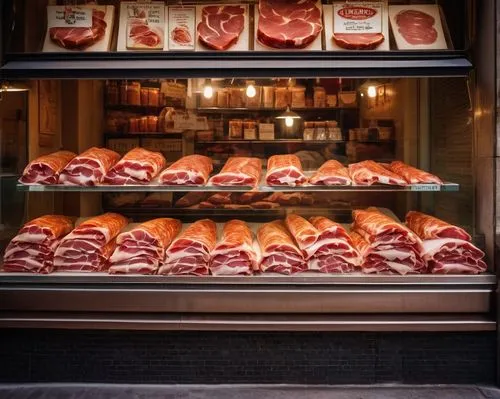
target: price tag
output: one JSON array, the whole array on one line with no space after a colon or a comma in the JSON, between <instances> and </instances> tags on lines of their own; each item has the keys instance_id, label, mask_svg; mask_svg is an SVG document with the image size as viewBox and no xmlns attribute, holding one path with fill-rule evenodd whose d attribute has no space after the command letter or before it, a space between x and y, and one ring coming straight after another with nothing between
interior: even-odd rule
<instances>
[{"instance_id":1,"label":"price tag","mask_svg":"<svg viewBox=\"0 0 500 399\"><path fill-rule=\"evenodd\" d=\"M373 34L382 32L382 12L383 3L379 1L365 2L355 2L337 3L333 5L334 15L334 33L342 34L357 33L361 34L366 33Z\"/></svg>"},{"instance_id":2,"label":"price tag","mask_svg":"<svg viewBox=\"0 0 500 399\"><path fill-rule=\"evenodd\" d=\"M441 187L439 185L435 184L416 184L411 186L411 191L414 192L437 192L441 191Z\"/></svg>"},{"instance_id":3,"label":"price tag","mask_svg":"<svg viewBox=\"0 0 500 399\"><path fill-rule=\"evenodd\" d=\"M92 16L93 10L89 7L65 6L60 6L56 7L47 7L48 28L92 28Z\"/></svg>"}]
</instances>

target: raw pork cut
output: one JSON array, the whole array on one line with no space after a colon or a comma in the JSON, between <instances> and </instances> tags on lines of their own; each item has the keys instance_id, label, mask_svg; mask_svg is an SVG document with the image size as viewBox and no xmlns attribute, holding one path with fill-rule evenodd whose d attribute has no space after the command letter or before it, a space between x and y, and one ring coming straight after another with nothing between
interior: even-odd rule
<instances>
[{"instance_id":1,"label":"raw pork cut","mask_svg":"<svg viewBox=\"0 0 500 399\"><path fill-rule=\"evenodd\" d=\"M434 27L435 21L434 17L419 10L413 10L410 9L401 11L396 15L395 20L398 26L398 30L407 43L414 45L430 45L436 42L438 38L438 32Z\"/></svg>"},{"instance_id":2,"label":"raw pork cut","mask_svg":"<svg viewBox=\"0 0 500 399\"><path fill-rule=\"evenodd\" d=\"M209 176L213 169L212 160L206 156L198 155L188 155L175 162L169 167L161 173L159 179L161 184L168 185L204 185L207 183Z\"/></svg>"},{"instance_id":3,"label":"raw pork cut","mask_svg":"<svg viewBox=\"0 0 500 399\"><path fill-rule=\"evenodd\" d=\"M170 36L173 41L178 44L182 46L187 46L191 44L192 42L192 38L187 25L183 24L175 27L171 32Z\"/></svg>"},{"instance_id":4,"label":"raw pork cut","mask_svg":"<svg viewBox=\"0 0 500 399\"><path fill-rule=\"evenodd\" d=\"M142 148L135 148L130 151L108 171L103 180L103 183L114 185L139 184L147 184L159 174L166 167L166 160L161 153L149 151Z\"/></svg>"},{"instance_id":5,"label":"raw pork cut","mask_svg":"<svg viewBox=\"0 0 500 399\"><path fill-rule=\"evenodd\" d=\"M57 184L59 179L59 174L75 156L77 155L69 151L57 151L57 152L39 157L29 163L24 170L19 182L26 185L39 184Z\"/></svg>"},{"instance_id":6,"label":"raw pork cut","mask_svg":"<svg viewBox=\"0 0 500 399\"><path fill-rule=\"evenodd\" d=\"M201 16L202 20L197 27L198 37L199 41L209 48L216 50L227 50L238 41L240 35L244 29L245 17L245 8L237 5L229 5L227 6L209 6L203 7Z\"/></svg>"},{"instance_id":7,"label":"raw pork cut","mask_svg":"<svg viewBox=\"0 0 500 399\"><path fill-rule=\"evenodd\" d=\"M70 232L73 227L72 219L67 217L58 215L46 215L31 221L25 224L11 241L5 250L3 262L3 270L9 272L21 272L50 273L53 269L54 252L60 242L61 238Z\"/></svg>"},{"instance_id":8,"label":"raw pork cut","mask_svg":"<svg viewBox=\"0 0 500 399\"><path fill-rule=\"evenodd\" d=\"M257 232L257 237L261 253L260 271L265 272L274 272L288 275L308 270L302 253L296 245L292 237L283 222L279 220L262 225Z\"/></svg>"},{"instance_id":9,"label":"raw pork cut","mask_svg":"<svg viewBox=\"0 0 500 399\"><path fill-rule=\"evenodd\" d=\"M330 160L325 162L309 180L310 183L314 185L323 185L327 186L338 185L350 185L352 182L347 168L345 167L339 162L335 160Z\"/></svg>"},{"instance_id":10,"label":"raw pork cut","mask_svg":"<svg viewBox=\"0 0 500 399\"><path fill-rule=\"evenodd\" d=\"M361 258L346 230L340 224L336 223L325 217L312 217L309 220L319 233L319 237L315 244L306 249L306 257L308 260L308 270L324 273L350 273L355 271L361 264Z\"/></svg>"},{"instance_id":11,"label":"raw pork cut","mask_svg":"<svg viewBox=\"0 0 500 399\"><path fill-rule=\"evenodd\" d=\"M209 182L216 186L257 186L260 182L262 170L262 165L259 158L241 157L231 157L225 164L220 173L212 177Z\"/></svg>"},{"instance_id":12,"label":"raw pork cut","mask_svg":"<svg viewBox=\"0 0 500 399\"><path fill-rule=\"evenodd\" d=\"M180 198L176 201L174 206L177 208L186 208L200 203L206 199L210 194L211 193L201 192L189 192Z\"/></svg>"},{"instance_id":13,"label":"raw pork cut","mask_svg":"<svg viewBox=\"0 0 500 399\"><path fill-rule=\"evenodd\" d=\"M315 227L305 219L298 215L294 214L290 214L285 218L285 223L289 231L294 238L300 250L304 251L311 246L315 244L319 236L319 233Z\"/></svg>"},{"instance_id":14,"label":"raw pork cut","mask_svg":"<svg viewBox=\"0 0 500 399\"><path fill-rule=\"evenodd\" d=\"M285 193L275 192L262 200L266 202L276 203L282 206L312 205L314 204L314 198L311 194L307 193L295 192L289 193Z\"/></svg>"},{"instance_id":15,"label":"raw pork cut","mask_svg":"<svg viewBox=\"0 0 500 399\"><path fill-rule=\"evenodd\" d=\"M266 181L268 185L273 186L287 185L295 187L293 186L301 185L307 181L307 179L303 172L300 159L295 155L290 154L288 155L273 155L268 159L267 168Z\"/></svg>"},{"instance_id":16,"label":"raw pork cut","mask_svg":"<svg viewBox=\"0 0 500 399\"><path fill-rule=\"evenodd\" d=\"M408 184L443 184L442 180L435 176L429 173L419 169L415 168L400 161L394 161L389 165L389 169L394 173L404 178Z\"/></svg>"},{"instance_id":17,"label":"raw pork cut","mask_svg":"<svg viewBox=\"0 0 500 399\"><path fill-rule=\"evenodd\" d=\"M243 193L238 196L237 201L240 204L250 204L255 203L261 201L269 195L268 193L262 192L245 192L247 193Z\"/></svg>"},{"instance_id":18,"label":"raw pork cut","mask_svg":"<svg viewBox=\"0 0 500 399\"><path fill-rule=\"evenodd\" d=\"M102 215L88 219L76 227L71 233L64 237L55 252L54 263L54 267L59 271L76 271L95 272L107 269L108 265L108 260L115 248L116 244L116 237L124 227L125 228L128 222L126 218L121 215L114 213L107 213Z\"/></svg>"},{"instance_id":19,"label":"raw pork cut","mask_svg":"<svg viewBox=\"0 0 500 399\"><path fill-rule=\"evenodd\" d=\"M422 213L414 211L409 211L406 216L406 223L408 227L418 235L421 239L425 240L449 238L470 241L471 237L465 230L457 226L452 225L435 217Z\"/></svg>"},{"instance_id":20,"label":"raw pork cut","mask_svg":"<svg viewBox=\"0 0 500 399\"><path fill-rule=\"evenodd\" d=\"M195 222L187 228L177 237L166 251L164 264L159 269L158 274L181 275L207 275L209 272L210 255L215 247L217 238L216 224L211 220L206 219Z\"/></svg>"},{"instance_id":21,"label":"raw pork cut","mask_svg":"<svg viewBox=\"0 0 500 399\"><path fill-rule=\"evenodd\" d=\"M254 249L254 240L252 232L245 222L238 220L232 220L224 224L222 237L211 254L210 268L212 275L248 275L252 274L254 270L258 270L258 262L257 255Z\"/></svg>"},{"instance_id":22,"label":"raw pork cut","mask_svg":"<svg viewBox=\"0 0 500 399\"><path fill-rule=\"evenodd\" d=\"M163 40L164 32L158 27L149 26L146 20L140 19L136 19L130 24L129 29L127 43L131 42L133 44L126 46L130 48L161 49L163 48Z\"/></svg>"},{"instance_id":23,"label":"raw pork cut","mask_svg":"<svg viewBox=\"0 0 500 399\"><path fill-rule=\"evenodd\" d=\"M116 164L120 158L119 154L109 149L103 148L92 147L76 157L67 165L61 173L59 179L59 183L66 185L91 186L101 183L102 180L111 167Z\"/></svg>"},{"instance_id":24,"label":"raw pork cut","mask_svg":"<svg viewBox=\"0 0 500 399\"><path fill-rule=\"evenodd\" d=\"M380 46L384 42L385 38L382 33L333 33L333 41L341 48L348 50L373 50Z\"/></svg>"},{"instance_id":25,"label":"raw pork cut","mask_svg":"<svg viewBox=\"0 0 500 399\"><path fill-rule=\"evenodd\" d=\"M378 183L383 184L404 186L408 183L402 177L392 172L376 162L372 161L365 161L353 164L350 164L348 168L350 176L355 185L372 185Z\"/></svg>"},{"instance_id":26,"label":"raw pork cut","mask_svg":"<svg viewBox=\"0 0 500 399\"><path fill-rule=\"evenodd\" d=\"M103 39L106 33L107 25L105 21L105 11L93 9L92 14L92 26L89 28L80 28L54 27L49 29L49 36L52 41L59 46L68 49L79 50L83 50L99 41Z\"/></svg>"},{"instance_id":27,"label":"raw pork cut","mask_svg":"<svg viewBox=\"0 0 500 399\"><path fill-rule=\"evenodd\" d=\"M111 274L126 274L130 273L141 274L154 274L157 270L164 259L166 250L173 240L178 234L182 225L179 220L167 218L159 218L141 224L133 228L118 235L116 242L117 246L110 259L110 266L108 272Z\"/></svg>"},{"instance_id":28,"label":"raw pork cut","mask_svg":"<svg viewBox=\"0 0 500 399\"><path fill-rule=\"evenodd\" d=\"M263 44L272 48L285 49L298 49L305 48L315 40L323 29L321 4L314 0L259 0L259 16L257 34L258 40Z\"/></svg>"}]
</instances>

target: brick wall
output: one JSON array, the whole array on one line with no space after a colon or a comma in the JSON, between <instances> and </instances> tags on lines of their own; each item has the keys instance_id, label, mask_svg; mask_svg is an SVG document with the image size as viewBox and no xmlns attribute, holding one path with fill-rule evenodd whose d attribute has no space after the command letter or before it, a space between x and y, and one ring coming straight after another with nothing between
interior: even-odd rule
<instances>
[{"instance_id":1,"label":"brick wall","mask_svg":"<svg viewBox=\"0 0 500 399\"><path fill-rule=\"evenodd\" d=\"M495 333L253 333L221 332L153 332L30 330L2 330L0 334L0 382L78 382L192 384L203 383L367 384L391 382L412 383L495 383Z\"/></svg>"}]
</instances>

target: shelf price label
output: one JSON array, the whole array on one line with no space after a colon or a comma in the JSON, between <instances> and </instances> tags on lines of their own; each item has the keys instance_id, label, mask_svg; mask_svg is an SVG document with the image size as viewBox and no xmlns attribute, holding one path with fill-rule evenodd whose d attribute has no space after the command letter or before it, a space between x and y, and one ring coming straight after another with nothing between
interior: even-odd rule
<instances>
[{"instance_id":1,"label":"shelf price label","mask_svg":"<svg viewBox=\"0 0 500 399\"><path fill-rule=\"evenodd\" d=\"M441 189L440 185L434 184L415 184L411 186L411 191L414 192L437 192L441 191Z\"/></svg>"}]
</instances>

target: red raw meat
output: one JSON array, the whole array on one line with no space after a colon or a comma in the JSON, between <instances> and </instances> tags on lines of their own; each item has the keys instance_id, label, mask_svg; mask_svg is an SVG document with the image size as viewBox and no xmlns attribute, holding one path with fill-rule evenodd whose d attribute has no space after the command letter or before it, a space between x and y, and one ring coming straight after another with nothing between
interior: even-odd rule
<instances>
[{"instance_id":1,"label":"red raw meat","mask_svg":"<svg viewBox=\"0 0 500 399\"><path fill-rule=\"evenodd\" d=\"M37 184L57 184L59 179L59 174L74 157L77 155L68 151L59 151L57 152L39 157L29 163L24 170L19 182L26 185Z\"/></svg>"},{"instance_id":2,"label":"red raw meat","mask_svg":"<svg viewBox=\"0 0 500 399\"><path fill-rule=\"evenodd\" d=\"M198 204L206 199L210 194L205 192L189 192L183 196L178 200L176 202L174 206L177 208L185 208Z\"/></svg>"},{"instance_id":3,"label":"red raw meat","mask_svg":"<svg viewBox=\"0 0 500 399\"><path fill-rule=\"evenodd\" d=\"M67 165L61 173L59 179L59 183L66 185L93 186L102 182L102 180L111 167L116 164L120 158L119 154L109 149L103 148L92 147L76 157Z\"/></svg>"},{"instance_id":4,"label":"red raw meat","mask_svg":"<svg viewBox=\"0 0 500 399\"><path fill-rule=\"evenodd\" d=\"M418 10L412 10L410 9L401 11L396 15L395 20L398 26L398 30L405 40L407 42L412 45L430 45L436 42L438 38L438 32L434 27L435 21L434 17L428 14Z\"/></svg>"},{"instance_id":5,"label":"red raw meat","mask_svg":"<svg viewBox=\"0 0 500 399\"><path fill-rule=\"evenodd\" d=\"M339 162L335 160L329 160L322 165L318 170L309 180L310 183L314 185L324 185L328 186L337 185L348 185L352 184L351 177L350 179L348 169Z\"/></svg>"},{"instance_id":6,"label":"red raw meat","mask_svg":"<svg viewBox=\"0 0 500 399\"><path fill-rule=\"evenodd\" d=\"M300 159L295 155L290 154L288 155L273 155L268 159L266 181L269 186L277 186L284 185L295 186L304 184L307 180L303 172Z\"/></svg>"},{"instance_id":7,"label":"red raw meat","mask_svg":"<svg viewBox=\"0 0 500 399\"><path fill-rule=\"evenodd\" d=\"M179 25L181 26L177 26L172 30L171 35L171 39L175 42L180 45L185 46L189 45L192 41L192 39L191 35L189 31L189 27L185 25Z\"/></svg>"},{"instance_id":8,"label":"red raw meat","mask_svg":"<svg viewBox=\"0 0 500 399\"><path fill-rule=\"evenodd\" d=\"M311 194L307 193L296 192L288 193L284 193L276 192L263 199L263 201L275 203L284 206L310 205L314 205L314 198Z\"/></svg>"},{"instance_id":9,"label":"red raw meat","mask_svg":"<svg viewBox=\"0 0 500 399\"><path fill-rule=\"evenodd\" d=\"M240 204L249 204L261 201L269 195L268 193L262 192L246 192L238 196L237 201Z\"/></svg>"},{"instance_id":10,"label":"red raw meat","mask_svg":"<svg viewBox=\"0 0 500 399\"><path fill-rule=\"evenodd\" d=\"M398 175L402 177L406 180L408 184L443 184L442 180L435 176L429 173L419 169L415 168L400 161L393 161L389 166L389 170Z\"/></svg>"},{"instance_id":11,"label":"red raw meat","mask_svg":"<svg viewBox=\"0 0 500 399\"><path fill-rule=\"evenodd\" d=\"M209 273L209 268L210 254L215 247L217 238L216 229L216 224L207 218L196 222L191 225L177 237L166 251L164 264L159 269L158 274L163 274L178 275L182 274L205 275Z\"/></svg>"},{"instance_id":12,"label":"red raw meat","mask_svg":"<svg viewBox=\"0 0 500 399\"><path fill-rule=\"evenodd\" d=\"M211 256L210 269L213 275L248 275L253 273L253 270L258 270L258 261L257 256L253 247L253 235L249 227L245 222L238 220L231 220L224 225L222 237L212 252Z\"/></svg>"},{"instance_id":13,"label":"red raw meat","mask_svg":"<svg viewBox=\"0 0 500 399\"><path fill-rule=\"evenodd\" d=\"M373 50L380 46L384 42L385 38L382 33L362 33L364 34L356 33L334 33L333 38L334 42L340 47L347 50Z\"/></svg>"},{"instance_id":14,"label":"red raw meat","mask_svg":"<svg viewBox=\"0 0 500 399\"><path fill-rule=\"evenodd\" d=\"M263 201L258 201L256 202L250 204L250 205L252 209L258 209L267 210L276 209L280 207L280 205L276 203Z\"/></svg>"},{"instance_id":15,"label":"red raw meat","mask_svg":"<svg viewBox=\"0 0 500 399\"><path fill-rule=\"evenodd\" d=\"M350 164L348 168L350 176L355 185L372 185L376 183L380 184L397 185L405 186L407 184L406 180L374 161L365 161L353 164Z\"/></svg>"},{"instance_id":16,"label":"red raw meat","mask_svg":"<svg viewBox=\"0 0 500 399\"><path fill-rule=\"evenodd\" d=\"M261 177L262 169L262 165L259 158L239 157L231 157L225 164L220 173L212 177L209 182L216 186L255 186L259 184Z\"/></svg>"},{"instance_id":17,"label":"red raw meat","mask_svg":"<svg viewBox=\"0 0 500 399\"><path fill-rule=\"evenodd\" d=\"M114 239L113 239L98 251L91 252L74 249L58 247L54 257L54 266L57 271L78 272L100 272L105 270L108 266L108 260L117 245Z\"/></svg>"},{"instance_id":18,"label":"red raw meat","mask_svg":"<svg viewBox=\"0 0 500 399\"><path fill-rule=\"evenodd\" d=\"M311 44L316 39L323 29L322 22L322 11L315 0L259 0L259 15L257 35L258 40L263 44L272 48L285 49L297 49L304 48Z\"/></svg>"},{"instance_id":19,"label":"red raw meat","mask_svg":"<svg viewBox=\"0 0 500 399\"><path fill-rule=\"evenodd\" d=\"M38 244L50 247L55 241L69 233L73 227L73 222L71 218L59 215L47 215L35 219L25 224L18 233L12 240L12 242L21 242Z\"/></svg>"},{"instance_id":20,"label":"red raw meat","mask_svg":"<svg viewBox=\"0 0 500 399\"><path fill-rule=\"evenodd\" d=\"M244 27L245 17L244 19L245 8L235 5L233 6L207 6L202 9L202 21L197 25L198 38L204 45L211 49L218 50L226 50L236 43Z\"/></svg>"},{"instance_id":21,"label":"red raw meat","mask_svg":"<svg viewBox=\"0 0 500 399\"><path fill-rule=\"evenodd\" d=\"M463 229L457 226L452 225L435 217L411 210L406 216L406 225L417 234L421 239L426 240L449 238L467 241L471 241L471 236Z\"/></svg>"},{"instance_id":22,"label":"red raw meat","mask_svg":"<svg viewBox=\"0 0 500 399\"><path fill-rule=\"evenodd\" d=\"M105 21L105 13L106 12L94 9L92 13L92 26L89 28L77 28L55 27L49 29L49 36L52 41L59 46L68 49L79 50L83 50L99 41L103 39L106 33L107 25Z\"/></svg>"},{"instance_id":23,"label":"red raw meat","mask_svg":"<svg viewBox=\"0 0 500 399\"><path fill-rule=\"evenodd\" d=\"M164 171L160 175L159 179L161 184L168 185L204 185L207 183L209 176L213 169L212 160L206 156L198 155L189 155L182 158L174 163Z\"/></svg>"},{"instance_id":24,"label":"red raw meat","mask_svg":"<svg viewBox=\"0 0 500 399\"><path fill-rule=\"evenodd\" d=\"M131 27L129 32L129 36L134 42L143 46L149 47L153 48L159 45L163 40L162 35L164 33L151 27L144 23L135 24Z\"/></svg>"},{"instance_id":25,"label":"red raw meat","mask_svg":"<svg viewBox=\"0 0 500 399\"><path fill-rule=\"evenodd\" d=\"M147 184L159 174L166 167L166 159L161 153L149 151L142 148L135 148L130 151L108 171L103 180L104 183L114 185L137 184Z\"/></svg>"},{"instance_id":26,"label":"red raw meat","mask_svg":"<svg viewBox=\"0 0 500 399\"><path fill-rule=\"evenodd\" d=\"M294 238L299 248L304 251L311 246L315 244L319 237L319 233L317 229L309 222L305 219L298 215L294 214L290 214L285 218L285 223L288 229Z\"/></svg>"}]
</instances>

